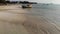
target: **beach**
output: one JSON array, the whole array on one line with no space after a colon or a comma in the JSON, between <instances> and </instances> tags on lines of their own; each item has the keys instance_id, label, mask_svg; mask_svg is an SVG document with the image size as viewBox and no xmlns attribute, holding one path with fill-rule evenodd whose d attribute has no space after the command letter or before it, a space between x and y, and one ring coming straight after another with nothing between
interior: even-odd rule
<instances>
[{"instance_id":1,"label":"beach","mask_svg":"<svg viewBox=\"0 0 60 34\"><path fill-rule=\"evenodd\" d=\"M26 19L25 15L23 14L19 14L21 13L25 13L27 12L23 10L19 8L18 9L18 5L12 5L8 6L0 6L0 34L28 34L27 30L26 30L22 24Z\"/></svg>"},{"instance_id":2,"label":"beach","mask_svg":"<svg viewBox=\"0 0 60 34\"><path fill-rule=\"evenodd\" d=\"M48 10L46 11L46 9L40 9L40 12L39 11L31 11L32 9L22 9L20 6L20 5L4 5L4 6L0 6L0 34L60 34L60 27L59 26L60 26L60 24L59 23L57 23L58 22L57 20L54 20L55 18L57 19L58 17L55 17L55 15L56 13L54 12L54 10ZM55 21L57 21L56 24ZM52 16L51 16L52 13ZM46 12L45 11L46 11ZM54 16L53 15L54 15ZM57 16L57 15L56 15ZM55 18L54 17L55 17ZM54 19L53 18L54 18Z\"/></svg>"}]
</instances>

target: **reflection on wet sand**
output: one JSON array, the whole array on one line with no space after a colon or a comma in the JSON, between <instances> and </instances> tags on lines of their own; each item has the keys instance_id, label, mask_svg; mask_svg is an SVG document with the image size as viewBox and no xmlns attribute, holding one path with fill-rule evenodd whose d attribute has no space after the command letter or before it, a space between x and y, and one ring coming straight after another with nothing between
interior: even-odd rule
<instances>
[{"instance_id":1,"label":"reflection on wet sand","mask_svg":"<svg viewBox=\"0 0 60 34\"><path fill-rule=\"evenodd\" d=\"M38 13L36 17L36 14L35 13L32 13L26 10L24 10L24 9L18 8L18 5L5 6L5 8L2 8L2 9L5 9L6 8L7 10L2 10L0 11L0 34L60 34L60 30L59 27L51 21L50 20L42 16L42 15L40 15L38 16ZM4 7L4 6L3 6ZM7 7L7 8L6 8ZM38 17L37 16L38 16Z\"/></svg>"},{"instance_id":2,"label":"reflection on wet sand","mask_svg":"<svg viewBox=\"0 0 60 34\"><path fill-rule=\"evenodd\" d=\"M25 13L27 17L27 20L23 24L25 28L30 32L30 34L60 34L60 27L57 25L58 24L58 22L56 24L55 21L53 21L53 19L50 18L54 18L56 16L52 17L55 14L55 12L53 12L52 10L46 11L46 10L44 10L44 9L40 10L40 12L39 12L37 10L36 11L33 11L33 10L32 11L31 10L29 11L29 9L26 9L28 11L28 13ZM53 13L52 12L53 12ZM52 15L51 14L52 14ZM58 18L58 17L57 18Z\"/></svg>"}]
</instances>

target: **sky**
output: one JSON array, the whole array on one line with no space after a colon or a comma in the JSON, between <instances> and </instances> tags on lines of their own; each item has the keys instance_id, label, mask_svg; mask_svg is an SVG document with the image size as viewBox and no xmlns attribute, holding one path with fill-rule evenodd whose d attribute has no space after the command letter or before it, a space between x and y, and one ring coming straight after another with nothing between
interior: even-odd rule
<instances>
[{"instance_id":1,"label":"sky","mask_svg":"<svg viewBox=\"0 0 60 34\"><path fill-rule=\"evenodd\" d=\"M49 3L60 4L60 0L9 0L12 1L32 1L40 3Z\"/></svg>"}]
</instances>

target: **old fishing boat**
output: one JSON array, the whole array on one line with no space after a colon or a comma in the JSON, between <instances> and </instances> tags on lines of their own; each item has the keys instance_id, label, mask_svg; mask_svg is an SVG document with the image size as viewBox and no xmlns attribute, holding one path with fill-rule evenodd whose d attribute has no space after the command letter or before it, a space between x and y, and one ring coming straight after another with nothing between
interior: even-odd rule
<instances>
[{"instance_id":1,"label":"old fishing boat","mask_svg":"<svg viewBox=\"0 0 60 34\"><path fill-rule=\"evenodd\" d=\"M32 4L38 4L36 3L26 1L22 2L19 2L23 4L21 5L22 7L23 8L32 8Z\"/></svg>"}]
</instances>

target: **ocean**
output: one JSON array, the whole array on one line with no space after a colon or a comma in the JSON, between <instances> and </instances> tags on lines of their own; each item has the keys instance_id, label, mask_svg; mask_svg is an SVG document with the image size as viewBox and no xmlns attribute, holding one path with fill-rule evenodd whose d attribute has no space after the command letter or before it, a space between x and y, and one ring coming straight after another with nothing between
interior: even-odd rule
<instances>
[{"instance_id":1,"label":"ocean","mask_svg":"<svg viewBox=\"0 0 60 34\"><path fill-rule=\"evenodd\" d=\"M23 9L27 11L26 15L27 17L27 21L29 21L25 23L25 24L29 23L28 24L27 26L30 27L27 29L31 29L31 31L35 33L32 34L60 34L60 5L56 4L35 4L35 6L34 4L32 8ZM26 25L24 25L24 26L25 26ZM27 27L26 27L26 28L27 28Z\"/></svg>"},{"instance_id":2,"label":"ocean","mask_svg":"<svg viewBox=\"0 0 60 34\"><path fill-rule=\"evenodd\" d=\"M44 9L59 9L60 7L60 5L58 4L33 4L33 8L37 8Z\"/></svg>"},{"instance_id":3,"label":"ocean","mask_svg":"<svg viewBox=\"0 0 60 34\"><path fill-rule=\"evenodd\" d=\"M42 17L44 18L54 23L55 23L60 26L60 5L56 4L33 4L33 8L29 9L25 9L30 13L29 15L36 17L39 19L40 19L40 16L44 16Z\"/></svg>"}]
</instances>

